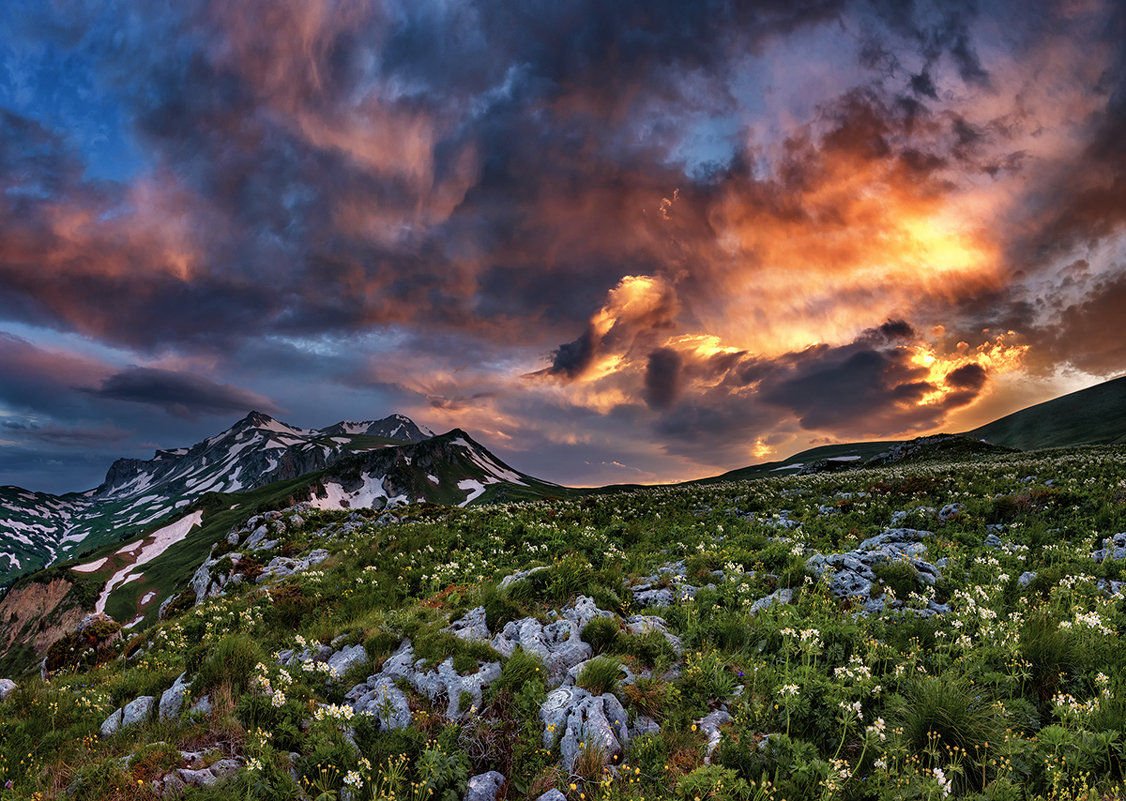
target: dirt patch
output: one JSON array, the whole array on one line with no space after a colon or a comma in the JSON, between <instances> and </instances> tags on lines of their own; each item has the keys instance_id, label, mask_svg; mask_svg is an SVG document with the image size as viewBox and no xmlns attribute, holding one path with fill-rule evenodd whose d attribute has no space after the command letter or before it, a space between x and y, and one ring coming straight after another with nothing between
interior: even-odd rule
<instances>
[{"instance_id":1,"label":"dirt patch","mask_svg":"<svg viewBox=\"0 0 1126 801\"><path fill-rule=\"evenodd\" d=\"M42 651L63 633L76 627L86 613L77 603L72 593L74 585L63 579L55 579L49 582L28 582L9 591L0 602L0 653L6 653L15 643L30 645L37 653Z\"/></svg>"}]
</instances>

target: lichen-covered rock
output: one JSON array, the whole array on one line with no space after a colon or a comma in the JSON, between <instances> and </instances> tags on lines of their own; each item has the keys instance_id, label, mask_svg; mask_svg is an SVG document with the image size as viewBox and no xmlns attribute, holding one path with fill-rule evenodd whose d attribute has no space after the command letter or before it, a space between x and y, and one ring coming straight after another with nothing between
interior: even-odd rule
<instances>
[{"instance_id":1,"label":"lichen-covered rock","mask_svg":"<svg viewBox=\"0 0 1126 801\"><path fill-rule=\"evenodd\" d=\"M505 781L504 775L496 771L489 772L471 777L468 782L465 801L495 801L498 792Z\"/></svg>"},{"instance_id":2,"label":"lichen-covered rock","mask_svg":"<svg viewBox=\"0 0 1126 801\"><path fill-rule=\"evenodd\" d=\"M469 641L488 641L491 637L486 620L486 615L484 607L477 607L470 610L460 619L449 626L448 630L461 639Z\"/></svg>"},{"instance_id":3,"label":"lichen-covered rock","mask_svg":"<svg viewBox=\"0 0 1126 801\"><path fill-rule=\"evenodd\" d=\"M154 696L142 696L135 699L125 706L122 711L121 727L126 727L143 724L147 722L152 716L153 710L156 702Z\"/></svg>"},{"instance_id":4,"label":"lichen-covered rock","mask_svg":"<svg viewBox=\"0 0 1126 801\"><path fill-rule=\"evenodd\" d=\"M614 618L613 613L598 608L593 599L587 596L578 596L573 602L562 610L562 618L573 621L578 625L580 630L597 617Z\"/></svg>"},{"instance_id":5,"label":"lichen-covered rock","mask_svg":"<svg viewBox=\"0 0 1126 801\"><path fill-rule=\"evenodd\" d=\"M1119 560L1126 559L1126 532L1120 532L1111 537L1106 538L1102 541L1104 547L1095 551L1091 554L1091 558L1101 562L1109 558Z\"/></svg>"},{"instance_id":6,"label":"lichen-covered rock","mask_svg":"<svg viewBox=\"0 0 1126 801\"><path fill-rule=\"evenodd\" d=\"M258 576L257 583L261 584L281 579L294 574L306 571L326 560L329 555L328 551L321 549L316 549L307 555L298 559L279 556L272 559Z\"/></svg>"},{"instance_id":7,"label":"lichen-covered rock","mask_svg":"<svg viewBox=\"0 0 1126 801\"><path fill-rule=\"evenodd\" d=\"M500 662L492 662L481 665L474 674L461 675L454 669L452 658L445 659L435 670L426 670L423 660L415 660L412 647L409 642L404 642L396 652L386 660L379 675L382 680L404 679L417 691L434 700L444 696L447 700L446 718L457 721L467 710L461 708L461 698L464 692L472 697L474 705L480 706L484 687L499 678L501 671Z\"/></svg>"},{"instance_id":8,"label":"lichen-covered rock","mask_svg":"<svg viewBox=\"0 0 1126 801\"><path fill-rule=\"evenodd\" d=\"M516 582L524 580L532 575L549 569L549 566L539 566L523 571L518 571L503 578L497 588L503 591Z\"/></svg>"},{"instance_id":9,"label":"lichen-covered rock","mask_svg":"<svg viewBox=\"0 0 1126 801\"><path fill-rule=\"evenodd\" d=\"M540 658L547 666L549 682L557 682L561 680L567 669L589 658L593 653L590 645L581 639L580 628L576 621L564 619L545 625L531 617L509 623L493 638L492 647L506 657L510 657L517 647Z\"/></svg>"},{"instance_id":10,"label":"lichen-covered rock","mask_svg":"<svg viewBox=\"0 0 1126 801\"><path fill-rule=\"evenodd\" d=\"M406 728L411 724L412 718L408 700L402 690L395 686L393 679L380 675L370 677L365 683L354 686L345 696L345 700L351 703L354 713L373 716L378 720L380 730L387 731Z\"/></svg>"},{"instance_id":11,"label":"lichen-covered rock","mask_svg":"<svg viewBox=\"0 0 1126 801\"><path fill-rule=\"evenodd\" d=\"M163 721L172 720L178 716L183 704L185 693L189 685L186 680L186 673L181 673L172 686L162 693L158 709L159 719Z\"/></svg>"},{"instance_id":12,"label":"lichen-covered rock","mask_svg":"<svg viewBox=\"0 0 1126 801\"><path fill-rule=\"evenodd\" d=\"M563 686L552 691L540 707L540 719L544 726L543 741L545 748L550 748L558 736L562 763L565 770L571 770L581 749L580 743L600 749L608 759L621 754L629 738L626 712L616 697L608 693L596 697L576 686Z\"/></svg>"},{"instance_id":13,"label":"lichen-covered rock","mask_svg":"<svg viewBox=\"0 0 1126 801\"><path fill-rule=\"evenodd\" d=\"M953 503L945 505L941 508L938 514L938 518L944 522L949 521L961 515L965 508L963 504L959 503Z\"/></svg>"},{"instance_id":14,"label":"lichen-covered rock","mask_svg":"<svg viewBox=\"0 0 1126 801\"><path fill-rule=\"evenodd\" d=\"M829 574L831 592L839 598L851 598L863 605L862 614L872 614L885 609L887 604L883 597L873 598L872 585L877 579L873 566L890 563L907 563L913 567L919 580L933 587L940 575L938 567L921 559L927 547L920 541L931 534L926 531L899 528L886 530L880 534L865 540L853 551L829 555L815 554L806 560L806 569L818 576ZM947 612L947 608L931 601L927 608L914 611L925 616ZM902 608L902 600L896 600L892 608Z\"/></svg>"},{"instance_id":15,"label":"lichen-covered rock","mask_svg":"<svg viewBox=\"0 0 1126 801\"><path fill-rule=\"evenodd\" d=\"M123 711L119 707L105 719L101 725L100 730L102 737L108 737L115 733L121 726Z\"/></svg>"},{"instance_id":16,"label":"lichen-covered rock","mask_svg":"<svg viewBox=\"0 0 1126 801\"><path fill-rule=\"evenodd\" d=\"M711 755L718 746L721 738L720 727L724 724L732 720L731 714L723 710L714 710L697 722L698 727L708 738L705 762L710 763Z\"/></svg>"},{"instance_id":17,"label":"lichen-covered rock","mask_svg":"<svg viewBox=\"0 0 1126 801\"><path fill-rule=\"evenodd\" d=\"M365 664L369 661L365 648L361 643L353 646L344 648L332 654L326 661L335 676L340 677L353 668Z\"/></svg>"}]
</instances>

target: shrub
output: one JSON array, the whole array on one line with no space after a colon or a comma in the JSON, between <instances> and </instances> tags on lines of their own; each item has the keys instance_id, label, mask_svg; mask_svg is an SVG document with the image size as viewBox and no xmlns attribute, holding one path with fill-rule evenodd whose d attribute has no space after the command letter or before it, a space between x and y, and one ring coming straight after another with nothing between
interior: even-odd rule
<instances>
[{"instance_id":1,"label":"shrub","mask_svg":"<svg viewBox=\"0 0 1126 801\"><path fill-rule=\"evenodd\" d=\"M881 585L892 590L898 599L906 599L909 594L918 590L920 582L918 571L907 561L892 561L874 565L872 569Z\"/></svg>"},{"instance_id":2,"label":"shrub","mask_svg":"<svg viewBox=\"0 0 1126 801\"><path fill-rule=\"evenodd\" d=\"M615 619L607 617L595 617L582 629L581 638L590 645L596 654L601 653L613 645L619 634L619 625Z\"/></svg>"},{"instance_id":3,"label":"shrub","mask_svg":"<svg viewBox=\"0 0 1126 801\"><path fill-rule=\"evenodd\" d=\"M621 664L618 659L610 657L597 657L588 661L579 673L577 681L577 685L595 695L613 692L621 678Z\"/></svg>"},{"instance_id":4,"label":"shrub","mask_svg":"<svg viewBox=\"0 0 1126 801\"><path fill-rule=\"evenodd\" d=\"M718 765L705 765L682 777L676 784L676 797L685 801L694 801L706 799L710 801L737 801L751 798L751 787L735 771Z\"/></svg>"},{"instance_id":5,"label":"shrub","mask_svg":"<svg viewBox=\"0 0 1126 801\"><path fill-rule=\"evenodd\" d=\"M956 789L981 788L984 774L988 771L989 745L1001 742L1006 729L1004 713L980 685L972 685L962 678L945 676L911 678L902 688L900 696L891 702L891 711L895 725L902 728L905 742L912 753L928 771L950 760L951 754L960 753L965 760L966 770L956 778Z\"/></svg>"},{"instance_id":6,"label":"shrub","mask_svg":"<svg viewBox=\"0 0 1126 801\"><path fill-rule=\"evenodd\" d=\"M1037 689L1041 702L1047 702L1056 692L1062 677L1077 671L1081 663L1081 650L1079 641L1073 630L1060 628L1048 611L1040 611L1030 615L1021 634L1019 647L1021 655L1028 661L1032 685Z\"/></svg>"},{"instance_id":7,"label":"shrub","mask_svg":"<svg viewBox=\"0 0 1126 801\"><path fill-rule=\"evenodd\" d=\"M502 691L514 694L530 681L538 681L542 684L546 678L546 669L541 659L533 654L517 647L503 666L500 678L489 687L493 696Z\"/></svg>"},{"instance_id":8,"label":"shrub","mask_svg":"<svg viewBox=\"0 0 1126 801\"><path fill-rule=\"evenodd\" d=\"M192 695L196 697L210 692L224 684L229 686L233 695L237 696L248 688L257 663L265 661L266 657L260 645L251 637L241 634L232 634L225 637L218 642L211 654L200 666L191 686Z\"/></svg>"}]
</instances>

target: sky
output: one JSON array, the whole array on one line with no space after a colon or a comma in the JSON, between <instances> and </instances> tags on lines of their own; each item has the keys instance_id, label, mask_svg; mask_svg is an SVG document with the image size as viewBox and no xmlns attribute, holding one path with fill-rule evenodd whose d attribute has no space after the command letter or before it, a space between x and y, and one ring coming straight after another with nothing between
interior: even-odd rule
<instances>
[{"instance_id":1,"label":"sky","mask_svg":"<svg viewBox=\"0 0 1126 801\"><path fill-rule=\"evenodd\" d=\"M0 33L0 483L54 492L95 487L114 458L193 443L225 428L253 408L306 428L402 413L439 432L460 426L521 471L569 485L685 480L788 455L812 445L966 430L1025 406L1123 374L1126 367L1126 8L1119 0L759 0L550 0L274 0L270 2L13 0Z\"/></svg>"}]
</instances>

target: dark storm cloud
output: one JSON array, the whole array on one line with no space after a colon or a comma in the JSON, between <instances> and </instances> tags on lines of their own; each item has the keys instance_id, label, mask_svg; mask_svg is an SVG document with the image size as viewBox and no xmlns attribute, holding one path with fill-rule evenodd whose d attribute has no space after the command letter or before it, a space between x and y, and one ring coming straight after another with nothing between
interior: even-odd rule
<instances>
[{"instance_id":1,"label":"dark storm cloud","mask_svg":"<svg viewBox=\"0 0 1126 801\"><path fill-rule=\"evenodd\" d=\"M665 408L675 400L680 388L680 379L681 357L676 351L668 348L662 348L649 353L645 372L643 397L651 408Z\"/></svg>"},{"instance_id":2,"label":"dark storm cloud","mask_svg":"<svg viewBox=\"0 0 1126 801\"><path fill-rule=\"evenodd\" d=\"M278 413L278 408L270 399L245 389L215 382L199 375L159 369L134 367L107 377L93 394L99 397L162 407L175 416L189 418L205 415L244 412L254 410L270 413Z\"/></svg>"},{"instance_id":3,"label":"dark storm cloud","mask_svg":"<svg viewBox=\"0 0 1126 801\"><path fill-rule=\"evenodd\" d=\"M89 448L122 441L131 435L130 431L111 426L104 426L89 428L67 427L49 424L45 425L20 421L7 420L0 423L0 437L6 432L17 436L26 441L32 441L72 448Z\"/></svg>"},{"instance_id":4,"label":"dark storm cloud","mask_svg":"<svg viewBox=\"0 0 1126 801\"><path fill-rule=\"evenodd\" d=\"M880 436L883 431L925 430L940 424L950 410L960 408L978 397L989 383L986 370L974 362L950 370L939 387L929 381L929 371L914 358L918 333L905 321L893 320L863 332L855 341L843 346L815 346L768 360L739 354L686 368L686 372L706 373L711 366L713 388L696 392L659 413L654 426L665 439L667 450L718 464L732 461L747 450L748 443L801 431L832 431L846 437Z\"/></svg>"}]
</instances>

